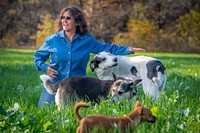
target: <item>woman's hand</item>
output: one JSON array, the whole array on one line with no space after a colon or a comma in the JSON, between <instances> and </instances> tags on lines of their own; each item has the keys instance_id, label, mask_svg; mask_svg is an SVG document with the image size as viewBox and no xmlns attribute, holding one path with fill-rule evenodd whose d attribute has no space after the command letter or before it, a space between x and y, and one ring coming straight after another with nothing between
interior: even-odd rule
<instances>
[{"instance_id":1,"label":"woman's hand","mask_svg":"<svg viewBox=\"0 0 200 133\"><path fill-rule=\"evenodd\" d=\"M47 74L48 76L56 78L58 74L59 73L55 70L51 68L51 66L55 66L57 64L49 64L48 68L47 69Z\"/></svg>"},{"instance_id":2,"label":"woman's hand","mask_svg":"<svg viewBox=\"0 0 200 133\"><path fill-rule=\"evenodd\" d=\"M145 52L145 49L141 48L138 48L130 47L130 51L131 53L136 52Z\"/></svg>"}]
</instances>

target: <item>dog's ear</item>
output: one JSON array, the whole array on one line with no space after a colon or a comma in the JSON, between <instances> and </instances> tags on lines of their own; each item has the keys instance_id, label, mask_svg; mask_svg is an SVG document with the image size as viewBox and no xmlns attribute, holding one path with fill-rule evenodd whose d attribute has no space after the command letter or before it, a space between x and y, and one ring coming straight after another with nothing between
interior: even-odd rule
<instances>
[{"instance_id":1,"label":"dog's ear","mask_svg":"<svg viewBox=\"0 0 200 133\"><path fill-rule=\"evenodd\" d=\"M117 79L117 77L113 71L112 73L113 77L113 81L116 81Z\"/></svg>"},{"instance_id":2,"label":"dog's ear","mask_svg":"<svg viewBox=\"0 0 200 133\"><path fill-rule=\"evenodd\" d=\"M96 67L95 66L94 61L91 61L90 64L90 68L93 73Z\"/></svg>"},{"instance_id":3,"label":"dog's ear","mask_svg":"<svg viewBox=\"0 0 200 133\"><path fill-rule=\"evenodd\" d=\"M135 110L137 110L140 115L142 114L143 107L142 106L139 101L139 100L136 101Z\"/></svg>"},{"instance_id":4,"label":"dog's ear","mask_svg":"<svg viewBox=\"0 0 200 133\"><path fill-rule=\"evenodd\" d=\"M143 107L141 106L137 108L138 113L141 115L143 114Z\"/></svg>"},{"instance_id":5,"label":"dog's ear","mask_svg":"<svg viewBox=\"0 0 200 133\"><path fill-rule=\"evenodd\" d=\"M142 80L143 79L139 79L135 81L134 80L134 84L133 82L134 86L138 86L136 85L139 84Z\"/></svg>"},{"instance_id":6,"label":"dog's ear","mask_svg":"<svg viewBox=\"0 0 200 133\"><path fill-rule=\"evenodd\" d=\"M140 100L137 100L135 106L135 108L142 106L139 101Z\"/></svg>"}]
</instances>

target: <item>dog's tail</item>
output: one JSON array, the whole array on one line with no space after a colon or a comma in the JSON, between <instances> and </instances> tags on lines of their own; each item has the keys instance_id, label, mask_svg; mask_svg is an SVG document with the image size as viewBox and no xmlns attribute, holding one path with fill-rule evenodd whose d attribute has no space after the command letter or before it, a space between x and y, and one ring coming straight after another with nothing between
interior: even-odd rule
<instances>
[{"instance_id":1,"label":"dog's tail","mask_svg":"<svg viewBox=\"0 0 200 133\"><path fill-rule=\"evenodd\" d=\"M79 108L83 107L86 108L90 106L86 103L84 102L80 102L76 104L74 108L74 113L78 121L80 121L82 118L79 114L78 112Z\"/></svg>"},{"instance_id":2,"label":"dog's tail","mask_svg":"<svg viewBox=\"0 0 200 133\"><path fill-rule=\"evenodd\" d=\"M42 74L44 75L40 75L40 79L43 81L43 85L47 91L48 93L52 94L56 94L58 88L58 84L54 84L51 78L51 77L48 76L48 75Z\"/></svg>"}]
</instances>

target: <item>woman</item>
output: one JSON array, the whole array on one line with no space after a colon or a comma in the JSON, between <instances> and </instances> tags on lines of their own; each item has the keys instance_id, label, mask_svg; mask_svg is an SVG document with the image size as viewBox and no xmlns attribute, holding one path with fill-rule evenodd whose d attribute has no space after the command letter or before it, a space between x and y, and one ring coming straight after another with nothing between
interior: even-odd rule
<instances>
[{"instance_id":1,"label":"woman","mask_svg":"<svg viewBox=\"0 0 200 133\"><path fill-rule=\"evenodd\" d=\"M56 33L47 37L43 45L35 52L34 57L34 62L36 69L42 71L53 78L53 83L60 81L65 78L71 76L86 76L86 69L88 61L89 61L90 53L96 54L102 51L107 50L114 54L118 54L123 55L136 52L142 52L146 50L139 48L134 48L125 46L121 46L114 44L103 43L98 41L91 35L89 33L87 29L87 24L83 14L81 10L80 10L75 6L70 6L63 9L56 20L54 26ZM46 103L54 103L55 96L48 93L44 87L43 88L39 102L39 107L42 107ZM46 62L50 57L50 64L46 64Z\"/></svg>"}]
</instances>

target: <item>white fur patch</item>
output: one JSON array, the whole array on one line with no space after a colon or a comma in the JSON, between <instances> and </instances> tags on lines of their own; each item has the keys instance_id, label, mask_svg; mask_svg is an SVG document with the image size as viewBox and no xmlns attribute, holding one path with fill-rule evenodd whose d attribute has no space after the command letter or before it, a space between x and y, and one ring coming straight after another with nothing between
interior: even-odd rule
<instances>
[{"instance_id":1,"label":"white fur patch","mask_svg":"<svg viewBox=\"0 0 200 133\"><path fill-rule=\"evenodd\" d=\"M51 77L47 75L43 74L44 75L40 75L40 78L43 82L44 83L49 80L52 81Z\"/></svg>"}]
</instances>

